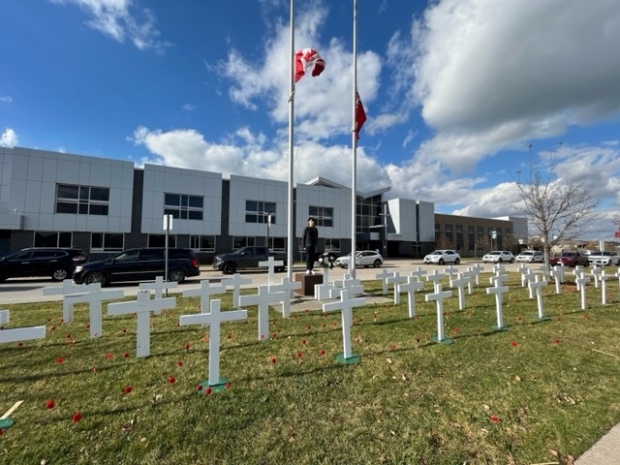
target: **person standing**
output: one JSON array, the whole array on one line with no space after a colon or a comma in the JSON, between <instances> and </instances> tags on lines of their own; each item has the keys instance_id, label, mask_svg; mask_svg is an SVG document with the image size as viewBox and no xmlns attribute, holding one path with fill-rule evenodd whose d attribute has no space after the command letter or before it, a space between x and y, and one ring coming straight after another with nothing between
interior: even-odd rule
<instances>
[{"instance_id":1,"label":"person standing","mask_svg":"<svg viewBox=\"0 0 620 465\"><path fill-rule=\"evenodd\" d=\"M316 259L316 252L318 244L318 230L315 226L315 220L311 216L308 220L308 224L304 231L303 240L304 246L306 250L306 275L315 274L314 269L314 263Z\"/></svg>"}]
</instances>

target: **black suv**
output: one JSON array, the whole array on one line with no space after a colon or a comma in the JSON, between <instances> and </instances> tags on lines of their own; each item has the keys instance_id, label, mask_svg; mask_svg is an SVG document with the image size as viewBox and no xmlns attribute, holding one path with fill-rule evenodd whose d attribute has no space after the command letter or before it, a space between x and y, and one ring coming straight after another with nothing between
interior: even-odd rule
<instances>
[{"instance_id":1,"label":"black suv","mask_svg":"<svg viewBox=\"0 0 620 465\"><path fill-rule=\"evenodd\" d=\"M123 281L137 281L152 280L159 276L163 276L165 272L165 248L139 248L135 249L129 249L115 256L102 261L91 262L84 265L76 267L73 278L77 284L86 284L99 283L103 286L109 283ZM200 272L198 260L193 250L184 248L169 248L168 263L168 281L181 282L187 277L198 276Z\"/></svg>"},{"instance_id":2,"label":"black suv","mask_svg":"<svg viewBox=\"0 0 620 465\"><path fill-rule=\"evenodd\" d=\"M8 278L23 277L31 277L48 276L55 280L60 281L71 277L74 270L77 266L87 262L88 258L86 254L81 249L75 248L27 248L15 253L0 258L0 283Z\"/></svg>"}]
</instances>

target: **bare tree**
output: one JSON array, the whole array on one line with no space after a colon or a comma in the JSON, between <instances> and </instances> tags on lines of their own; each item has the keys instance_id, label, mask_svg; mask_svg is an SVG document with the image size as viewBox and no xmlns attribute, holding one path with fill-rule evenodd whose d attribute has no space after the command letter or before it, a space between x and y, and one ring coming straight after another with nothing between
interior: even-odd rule
<instances>
[{"instance_id":1,"label":"bare tree","mask_svg":"<svg viewBox=\"0 0 620 465\"><path fill-rule=\"evenodd\" d=\"M573 239L579 234L588 221L595 216L598 202L591 194L589 190L580 183L558 177L557 172L557 149L551 156L545 170L541 171L533 162L532 145L529 145L531 159L529 179L526 184L517 179L517 187L524 206L524 211L543 244L545 274L548 274L550 252L554 246L564 240Z\"/></svg>"}]
</instances>

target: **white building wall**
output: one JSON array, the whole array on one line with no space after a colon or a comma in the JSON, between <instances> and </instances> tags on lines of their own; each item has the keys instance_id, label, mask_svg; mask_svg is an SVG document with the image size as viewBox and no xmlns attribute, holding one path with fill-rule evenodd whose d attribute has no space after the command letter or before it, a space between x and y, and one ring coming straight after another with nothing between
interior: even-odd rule
<instances>
[{"instance_id":1,"label":"white building wall","mask_svg":"<svg viewBox=\"0 0 620 465\"><path fill-rule=\"evenodd\" d=\"M173 219L173 234L206 235L221 235L222 207L222 174L171 167L146 164L144 168L144 181L141 226L141 232L149 234L163 234L164 197L166 193L199 196L203 196L203 220ZM131 199L128 204L131 206Z\"/></svg>"},{"instance_id":2,"label":"white building wall","mask_svg":"<svg viewBox=\"0 0 620 465\"><path fill-rule=\"evenodd\" d=\"M83 231L106 232L130 232L131 222L131 205L134 163L130 162L22 148L2 149L2 164L0 202L8 212L23 216L22 230ZM57 183L110 188L109 215L104 216L55 213L56 195L56 187Z\"/></svg>"},{"instance_id":3,"label":"white building wall","mask_svg":"<svg viewBox=\"0 0 620 465\"><path fill-rule=\"evenodd\" d=\"M323 186L317 186L302 184L297 184L296 189L296 221L295 236L301 238L305 229L309 215L309 206L329 207L333 209L333 227L328 227L317 225L320 238L342 238L351 237L351 190L347 188L342 189Z\"/></svg>"},{"instance_id":4,"label":"white building wall","mask_svg":"<svg viewBox=\"0 0 620 465\"><path fill-rule=\"evenodd\" d=\"M435 229L434 206L434 202L420 201L416 201L419 211L420 233L419 242L435 242Z\"/></svg>"},{"instance_id":5,"label":"white building wall","mask_svg":"<svg viewBox=\"0 0 620 465\"><path fill-rule=\"evenodd\" d=\"M388 200L388 211L391 216L389 218L394 226L394 233L388 229L388 240L393 241L403 241L412 242L416 241L416 201L408 199L399 199Z\"/></svg>"},{"instance_id":6,"label":"white building wall","mask_svg":"<svg viewBox=\"0 0 620 465\"><path fill-rule=\"evenodd\" d=\"M230 175L230 184L229 235L234 236L259 236L263 237L267 235L267 225L263 223L246 223L245 219L246 209L246 200L276 202L275 223L271 224L269 231L270 237L286 237L288 233L287 225L288 211L288 183L281 181Z\"/></svg>"}]
</instances>

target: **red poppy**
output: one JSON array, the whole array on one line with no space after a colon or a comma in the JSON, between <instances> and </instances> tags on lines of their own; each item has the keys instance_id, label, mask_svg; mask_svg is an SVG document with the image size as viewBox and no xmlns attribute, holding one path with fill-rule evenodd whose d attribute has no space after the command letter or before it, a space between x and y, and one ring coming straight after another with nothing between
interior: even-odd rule
<instances>
[{"instance_id":1,"label":"red poppy","mask_svg":"<svg viewBox=\"0 0 620 465\"><path fill-rule=\"evenodd\" d=\"M4 433L4 429L2 428L0 428L0 435L3 435Z\"/></svg>"},{"instance_id":2,"label":"red poppy","mask_svg":"<svg viewBox=\"0 0 620 465\"><path fill-rule=\"evenodd\" d=\"M585 313L584 316L585 319L589 319L590 317L589 313Z\"/></svg>"},{"instance_id":3,"label":"red poppy","mask_svg":"<svg viewBox=\"0 0 620 465\"><path fill-rule=\"evenodd\" d=\"M105 357L108 359L112 359L114 357L112 353L111 352L107 352L109 353L106 353Z\"/></svg>"},{"instance_id":4,"label":"red poppy","mask_svg":"<svg viewBox=\"0 0 620 465\"><path fill-rule=\"evenodd\" d=\"M130 394L132 391L132 387L130 386L125 386L124 389L124 393L126 394Z\"/></svg>"},{"instance_id":5,"label":"red poppy","mask_svg":"<svg viewBox=\"0 0 620 465\"><path fill-rule=\"evenodd\" d=\"M57 361L58 364L62 364L64 361L63 357L58 357L56 361Z\"/></svg>"},{"instance_id":6,"label":"red poppy","mask_svg":"<svg viewBox=\"0 0 620 465\"><path fill-rule=\"evenodd\" d=\"M307 330L310 330L311 328L310 324L309 326L308 324L306 327Z\"/></svg>"},{"instance_id":7,"label":"red poppy","mask_svg":"<svg viewBox=\"0 0 620 465\"><path fill-rule=\"evenodd\" d=\"M92 372L95 373L99 370L98 369L96 366L93 366L91 369Z\"/></svg>"},{"instance_id":8,"label":"red poppy","mask_svg":"<svg viewBox=\"0 0 620 465\"><path fill-rule=\"evenodd\" d=\"M207 387L207 389L205 391L205 395L209 395L213 392L212 391L211 387Z\"/></svg>"},{"instance_id":9,"label":"red poppy","mask_svg":"<svg viewBox=\"0 0 620 465\"><path fill-rule=\"evenodd\" d=\"M298 359L302 358L303 355L302 352L298 351L296 355Z\"/></svg>"},{"instance_id":10,"label":"red poppy","mask_svg":"<svg viewBox=\"0 0 620 465\"><path fill-rule=\"evenodd\" d=\"M52 325L50 328L50 331L55 331L56 329L56 327Z\"/></svg>"},{"instance_id":11,"label":"red poppy","mask_svg":"<svg viewBox=\"0 0 620 465\"><path fill-rule=\"evenodd\" d=\"M501 420L497 415L492 415L490 418L490 419L493 423L498 424L502 421Z\"/></svg>"},{"instance_id":12,"label":"red poppy","mask_svg":"<svg viewBox=\"0 0 620 465\"><path fill-rule=\"evenodd\" d=\"M276 357L272 357L270 360L271 364L274 365L275 365L277 361Z\"/></svg>"},{"instance_id":13,"label":"red poppy","mask_svg":"<svg viewBox=\"0 0 620 465\"><path fill-rule=\"evenodd\" d=\"M196 386L196 390L198 391L202 391L203 387L200 383L199 385Z\"/></svg>"},{"instance_id":14,"label":"red poppy","mask_svg":"<svg viewBox=\"0 0 620 465\"><path fill-rule=\"evenodd\" d=\"M176 363L178 367L182 367L183 365L183 361L177 361Z\"/></svg>"},{"instance_id":15,"label":"red poppy","mask_svg":"<svg viewBox=\"0 0 620 465\"><path fill-rule=\"evenodd\" d=\"M90 323L87 323L86 325L86 329L90 329Z\"/></svg>"},{"instance_id":16,"label":"red poppy","mask_svg":"<svg viewBox=\"0 0 620 465\"><path fill-rule=\"evenodd\" d=\"M398 346L395 344L391 344L391 348L392 350L397 349Z\"/></svg>"},{"instance_id":17,"label":"red poppy","mask_svg":"<svg viewBox=\"0 0 620 465\"><path fill-rule=\"evenodd\" d=\"M226 382L225 387L225 389L229 389L230 387L230 382Z\"/></svg>"},{"instance_id":18,"label":"red poppy","mask_svg":"<svg viewBox=\"0 0 620 465\"><path fill-rule=\"evenodd\" d=\"M123 353L123 358L129 358L130 354L126 352Z\"/></svg>"},{"instance_id":19,"label":"red poppy","mask_svg":"<svg viewBox=\"0 0 620 465\"><path fill-rule=\"evenodd\" d=\"M264 334L261 334L260 337L261 341L262 340L265 338Z\"/></svg>"},{"instance_id":20,"label":"red poppy","mask_svg":"<svg viewBox=\"0 0 620 465\"><path fill-rule=\"evenodd\" d=\"M45 406L47 410L48 409L53 409L55 406L56 405L54 400L49 400L51 401L46 402Z\"/></svg>"},{"instance_id":21,"label":"red poppy","mask_svg":"<svg viewBox=\"0 0 620 465\"><path fill-rule=\"evenodd\" d=\"M187 343L184 345L184 349L187 351L189 351L191 349L191 345Z\"/></svg>"},{"instance_id":22,"label":"red poppy","mask_svg":"<svg viewBox=\"0 0 620 465\"><path fill-rule=\"evenodd\" d=\"M514 340L512 342L511 340L511 345L512 347L516 347L518 346L518 342Z\"/></svg>"},{"instance_id":23,"label":"red poppy","mask_svg":"<svg viewBox=\"0 0 620 465\"><path fill-rule=\"evenodd\" d=\"M168 377L168 383L173 384L176 382L176 378L172 375Z\"/></svg>"},{"instance_id":24,"label":"red poppy","mask_svg":"<svg viewBox=\"0 0 620 465\"><path fill-rule=\"evenodd\" d=\"M301 340L301 344L305 346L306 345L306 341L307 340L303 339Z\"/></svg>"},{"instance_id":25,"label":"red poppy","mask_svg":"<svg viewBox=\"0 0 620 465\"><path fill-rule=\"evenodd\" d=\"M66 337L67 339L71 339L71 334L67 334Z\"/></svg>"},{"instance_id":26,"label":"red poppy","mask_svg":"<svg viewBox=\"0 0 620 465\"><path fill-rule=\"evenodd\" d=\"M325 353L325 350L321 349L319 352L320 357L321 356L325 355L326 351Z\"/></svg>"},{"instance_id":27,"label":"red poppy","mask_svg":"<svg viewBox=\"0 0 620 465\"><path fill-rule=\"evenodd\" d=\"M231 339L232 337L232 336L229 332L226 337L228 338L226 339Z\"/></svg>"},{"instance_id":28,"label":"red poppy","mask_svg":"<svg viewBox=\"0 0 620 465\"><path fill-rule=\"evenodd\" d=\"M557 336L555 339L554 337L553 343L554 345L558 345L560 342L560 340Z\"/></svg>"},{"instance_id":29,"label":"red poppy","mask_svg":"<svg viewBox=\"0 0 620 465\"><path fill-rule=\"evenodd\" d=\"M72 417L72 421L76 423L80 422L82 419L83 418L81 413L80 412L76 412Z\"/></svg>"},{"instance_id":30,"label":"red poppy","mask_svg":"<svg viewBox=\"0 0 620 465\"><path fill-rule=\"evenodd\" d=\"M22 343L21 341L17 343L18 348L19 347L22 347L23 345L23 341Z\"/></svg>"}]
</instances>

